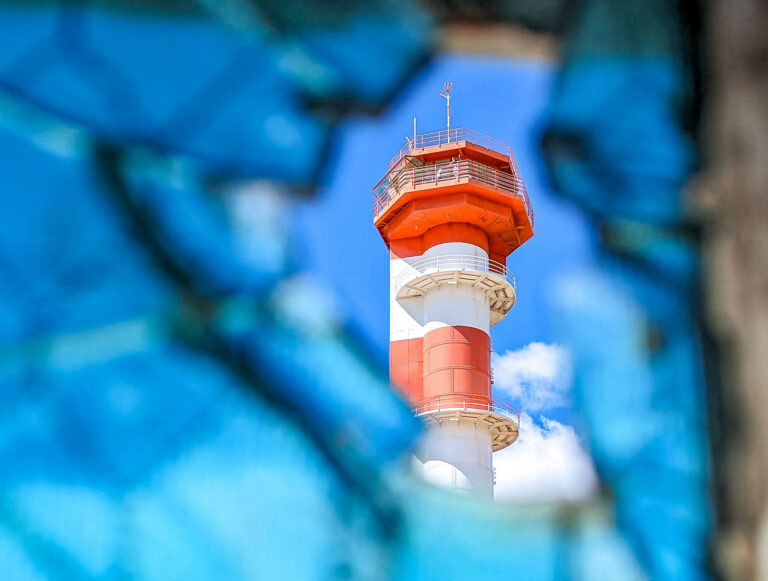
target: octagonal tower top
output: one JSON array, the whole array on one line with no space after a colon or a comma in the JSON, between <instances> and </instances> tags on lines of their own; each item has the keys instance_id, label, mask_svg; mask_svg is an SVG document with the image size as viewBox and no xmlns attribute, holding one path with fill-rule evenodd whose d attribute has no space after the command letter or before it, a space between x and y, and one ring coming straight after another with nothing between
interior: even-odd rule
<instances>
[{"instance_id":1,"label":"octagonal tower top","mask_svg":"<svg viewBox=\"0 0 768 581\"><path fill-rule=\"evenodd\" d=\"M393 255L412 254L415 249L429 247L429 234L439 227L449 227L465 236L485 238L483 246L487 247L490 258L501 261L533 235L534 216L525 186L520 176L509 143L464 127L412 136L389 162L386 175L374 188L373 222Z\"/></svg>"}]
</instances>

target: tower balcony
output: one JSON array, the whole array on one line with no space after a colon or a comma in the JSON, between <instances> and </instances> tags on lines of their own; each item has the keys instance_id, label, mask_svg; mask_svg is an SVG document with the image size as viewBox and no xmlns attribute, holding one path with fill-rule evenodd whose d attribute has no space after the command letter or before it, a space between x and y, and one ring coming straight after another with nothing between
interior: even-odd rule
<instances>
[{"instance_id":1,"label":"tower balcony","mask_svg":"<svg viewBox=\"0 0 768 581\"><path fill-rule=\"evenodd\" d=\"M388 171L392 170L403 158L415 156L428 156L440 151L473 147L499 153L506 157L512 158L511 147L507 142L465 127L458 127L450 130L440 131L416 135L411 138L407 138L407 142L388 163Z\"/></svg>"},{"instance_id":2,"label":"tower balcony","mask_svg":"<svg viewBox=\"0 0 768 581\"><path fill-rule=\"evenodd\" d=\"M453 392L437 395L413 402L410 405L415 415L422 418L426 423L433 422L458 421L465 420L480 424L486 424L490 432L493 453L510 445L519 437L520 414L514 407L505 402L474 394Z\"/></svg>"},{"instance_id":3,"label":"tower balcony","mask_svg":"<svg viewBox=\"0 0 768 581\"><path fill-rule=\"evenodd\" d=\"M391 170L374 189L373 217L375 222L403 196L408 193L447 187L473 184L494 190L506 196L512 196L522 201L528 221L533 225L534 217L524 183L515 175L472 160L427 163L421 166L404 166Z\"/></svg>"},{"instance_id":4,"label":"tower balcony","mask_svg":"<svg viewBox=\"0 0 768 581\"><path fill-rule=\"evenodd\" d=\"M394 289L398 299L425 295L429 290L447 284L465 284L473 286L476 290L485 291L490 310L490 324L495 325L513 308L516 298L516 283L514 275L501 263L473 255L440 255L419 260L409 265L394 281Z\"/></svg>"}]
</instances>

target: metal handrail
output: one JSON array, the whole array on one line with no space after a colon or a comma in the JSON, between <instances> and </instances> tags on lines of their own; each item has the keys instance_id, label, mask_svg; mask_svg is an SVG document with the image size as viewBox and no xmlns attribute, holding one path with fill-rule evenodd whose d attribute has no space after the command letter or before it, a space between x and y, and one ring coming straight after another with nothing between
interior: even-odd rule
<instances>
[{"instance_id":1,"label":"metal handrail","mask_svg":"<svg viewBox=\"0 0 768 581\"><path fill-rule=\"evenodd\" d=\"M399 195L402 188L410 182L401 178L397 180L391 179L391 175L402 159L410 155L415 151L427 147L439 146L464 141L479 145L508 157L511 174L501 173L512 176L513 187L495 186L512 192L522 198L528 218L533 227L535 218L524 182L520 178L519 173L511 147L507 142L465 127L459 127L454 129L415 135L406 139L406 143L388 163L388 173L373 190L377 197L374 203L374 217L378 215L387 205L390 201ZM397 182L395 191L388 191L390 182ZM487 171L498 171L478 163L478 166L485 167ZM387 191L387 195L379 195ZM408 170L402 169L395 173ZM463 177L476 177L471 175Z\"/></svg>"},{"instance_id":2,"label":"metal handrail","mask_svg":"<svg viewBox=\"0 0 768 581\"><path fill-rule=\"evenodd\" d=\"M512 420L519 429L520 422L520 413L514 406L502 400L494 400L489 397L475 394L453 392L455 393L441 394L414 401L409 404L415 416L444 411L486 411L505 416Z\"/></svg>"},{"instance_id":3,"label":"metal handrail","mask_svg":"<svg viewBox=\"0 0 768 581\"><path fill-rule=\"evenodd\" d=\"M395 293L410 281L426 274L449 271L469 271L493 274L507 281L516 293L516 281L514 275L508 271L504 264L490 259L473 255L465 255L454 254L450 255L443 255L425 258L408 265L407 269L398 275L394 282Z\"/></svg>"},{"instance_id":4,"label":"metal handrail","mask_svg":"<svg viewBox=\"0 0 768 581\"><path fill-rule=\"evenodd\" d=\"M513 174L501 171L471 160L465 160L446 163L430 164L415 168L403 168L391 172L374 187L375 197L373 211L374 216L378 215L383 209L407 187L416 187L456 180L469 179L512 193L523 200L527 211L530 207L525 186L519 178Z\"/></svg>"},{"instance_id":5,"label":"metal handrail","mask_svg":"<svg viewBox=\"0 0 768 581\"><path fill-rule=\"evenodd\" d=\"M506 155L511 149L508 143L502 140L465 127L460 127L452 129L415 135L414 137L407 137L407 142L388 163L388 170L394 168L401 159L411 154L414 150L428 147L445 145L462 141L466 141Z\"/></svg>"}]
</instances>

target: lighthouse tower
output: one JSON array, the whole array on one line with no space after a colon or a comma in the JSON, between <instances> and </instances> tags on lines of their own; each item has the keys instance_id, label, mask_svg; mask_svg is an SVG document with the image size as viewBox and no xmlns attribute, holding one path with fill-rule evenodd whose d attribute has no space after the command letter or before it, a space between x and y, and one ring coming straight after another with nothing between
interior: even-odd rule
<instances>
[{"instance_id":1,"label":"lighthouse tower","mask_svg":"<svg viewBox=\"0 0 768 581\"><path fill-rule=\"evenodd\" d=\"M448 130L412 136L389 162L387 173L374 189L374 223L390 252L390 379L428 428L415 457L416 468L427 481L449 488L475 491L488 497L493 495L492 453L512 444L518 437L519 415L507 405L491 398L490 329L510 311L516 299L516 282L505 266L506 257L533 235L533 213L508 143L463 127L450 128L450 83L442 94L448 103Z\"/></svg>"}]
</instances>

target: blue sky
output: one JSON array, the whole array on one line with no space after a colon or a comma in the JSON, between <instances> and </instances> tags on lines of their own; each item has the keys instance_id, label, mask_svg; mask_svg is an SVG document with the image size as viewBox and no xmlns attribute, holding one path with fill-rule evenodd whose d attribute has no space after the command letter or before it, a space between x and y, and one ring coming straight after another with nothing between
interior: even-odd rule
<instances>
[{"instance_id":1,"label":"blue sky","mask_svg":"<svg viewBox=\"0 0 768 581\"><path fill-rule=\"evenodd\" d=\"M547 315L547 289L552 277L585 260L592 248L591 230L584 218L549 189L538 150L538 140L549 92L554 81L553 65L541 62L518 62L479 56L446 55L436 60L406 87L394 105L382 117L353 118L342 127L336 151L317 199L297 209L306 266L334 290L341 312L359 325L381 352L386 352L389 339L388 314L388 253L371 221L372 188L385 172L387 162L412 132L413 115L417 115L418 133L445 129L445 100L436 96L445 81L452 81L452 126L466 126L510 142L529 192L536 215L535 236L509 257L506 263L518 280L518 302L509 315L492 330L494 352L519 349L530 343L554 341Z\"/></svg>"}]
</instances>

